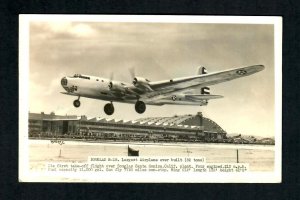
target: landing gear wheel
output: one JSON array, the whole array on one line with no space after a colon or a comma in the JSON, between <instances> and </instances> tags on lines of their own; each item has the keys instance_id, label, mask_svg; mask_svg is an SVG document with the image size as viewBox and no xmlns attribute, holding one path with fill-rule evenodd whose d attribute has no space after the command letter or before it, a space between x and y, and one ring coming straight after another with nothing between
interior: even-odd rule
<instances>
[{"instance_id":1,"label":"landing gear wheel","mask_svg":"<svg viewBox=\"0 0 300 200\"><path fill-rule=\"evenodd\" d=\"M79 106L80 108L80 101L79 100L75 100L73 103L74 107L78 108Z\"/></svg>"},{"instance_id":2,"label":"landing gear wheel","mask_svg":"<svg viewBox=\"0 0 300 200\"><path fill-rule=\"evenodd\" d=\"M112 115L114 112L114 107L112 103L109 103L105 105L104 108L104 112L108 115Z\"/></svg>"},{"instance_id":3,"label":"landing gear wheel","mask_svg":"<svg viewBox=\"0 0 300 200\"><path fill-rule=\"evenodd\" d=\"M145 112L146 108L146 107L145 103L141 101L137 101L135 105L135 109L137 113L141 114Z\"/></svg>"}]
</instances>

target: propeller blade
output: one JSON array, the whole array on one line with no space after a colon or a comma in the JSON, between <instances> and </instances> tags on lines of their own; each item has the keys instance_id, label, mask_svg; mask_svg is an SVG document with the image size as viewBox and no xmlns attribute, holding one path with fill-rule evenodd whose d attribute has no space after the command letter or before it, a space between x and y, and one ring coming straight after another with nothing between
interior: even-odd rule
<instances>
[{"instance_id":1,"label":"propeller blade","mask_svg":"<svg viewBox=\"0 0 300 200\"><path fill-rule=\"evenodd\" d=\"M110 81L112 81L114 76L114 74L115 73L111 72L110 77Z\"/></svg>"},{"instance_id":2,"label":"propeller blade","mask_svg":"<svg viewBox=\"0 0 300 200\"><path fill-rule=\"evenodd\" d=\"M129 71L132 79L136 78L135 77L135 68L131 67L130 69L129 67Z\"/></svg>"}]
</instances>

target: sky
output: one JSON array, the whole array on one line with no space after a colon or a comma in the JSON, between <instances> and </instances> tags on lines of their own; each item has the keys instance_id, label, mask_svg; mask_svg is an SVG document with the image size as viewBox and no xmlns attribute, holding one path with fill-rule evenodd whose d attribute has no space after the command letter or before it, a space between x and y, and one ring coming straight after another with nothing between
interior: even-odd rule
<instances>
[{"instance_id":1,"label":"sky","mask_svg":"<svg viewBox=\"0 0 300 200\"><path fill-rule=\"evenodd\" d=\"M30 57L29 72L29 111L36 113L43 112L47 113L54 112L60 115L85 115L89 117L101 117L131 120L146 117L152 117L181 115L202 112L204 116L213 120L229 133L238 133L269 137L274 137L274 25L236 24L199 24L177 23L158 23L78 22L66 21L60 22L42 21L30 23L29 50ZM210 87L211 94L224 95L223 99L210 100L208 106L182 106L176 105L148 106L144 114L136 114L133 104L114 103L115 112L111 117L104 114L103 107L107 102L93 99L81 98L81 105L78 109L72 106L76 97L60 94L64 91L60 84L61 78L67 75L73 75L77 73L109 78L113 72L114 80L119 80L131 83L132 79L129 69L134 67L136 75L154 81L194 75L199 66L205 66L209 72L213 72L257 64L265 65L265 70L247 77L215 85Z\"/></svg>"}]
</instances>

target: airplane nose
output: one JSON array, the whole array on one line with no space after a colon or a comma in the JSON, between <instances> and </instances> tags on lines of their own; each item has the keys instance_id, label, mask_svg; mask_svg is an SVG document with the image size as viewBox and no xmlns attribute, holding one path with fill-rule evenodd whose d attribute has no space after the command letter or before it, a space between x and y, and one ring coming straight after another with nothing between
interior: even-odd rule
<instances>
[{"instance_id":1,"label":"airplane nose","mask_svg":"<svg viewBox=\"0 0 300 200\"><path fill-rule=\"evenodd\" d=\"M61 80L61 84L64 88L65 85L66 87L68 82L66 77L63 77Z\"/></svg>"}]
</instances>

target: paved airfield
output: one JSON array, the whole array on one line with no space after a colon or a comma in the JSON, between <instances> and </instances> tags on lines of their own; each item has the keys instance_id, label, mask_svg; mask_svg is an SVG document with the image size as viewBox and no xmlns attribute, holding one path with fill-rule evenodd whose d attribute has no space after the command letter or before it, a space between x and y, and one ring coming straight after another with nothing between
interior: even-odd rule
<instances>
[{"instance_id":1,"label":"paved airfield","mask_svg":"<svg viewBox=\"0 0 300 200\"><path fill-rule=\"evenodd\" d=\"M182 144L166 143L130 143L130 147L139 151L139 155L145 157L159 156L180 157L206 157L206 163L237 163L237 148L239 153L239 163L249 163L250 171L274 171L274 146L270 145L258 145L224 144L211 144L207 143L203 144L188 144L180 143ZM128 143L109 143L105 142L101 143L96 143L77 141L64 141L64 144L52 143L48 140L29 140L29 159L30 169L34 171L38 171L43 169L46 162L67 161L80 161L84 162L87 161L88 156L127 156Z\"/></svg>"}]
</instances>

